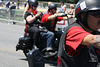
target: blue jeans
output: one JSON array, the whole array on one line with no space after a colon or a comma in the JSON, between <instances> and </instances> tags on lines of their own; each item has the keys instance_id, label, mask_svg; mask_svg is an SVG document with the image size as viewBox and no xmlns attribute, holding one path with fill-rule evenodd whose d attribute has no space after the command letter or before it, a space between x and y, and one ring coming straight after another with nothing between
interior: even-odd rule
<instances>
[{"instance_id":1,"label":"blue jeans","mask_svg":"<svg viewBox=\"0 0 100 67\"><path fill-rule=\"evenodd\" d=\"M64 12L63 9L61 9L57 12L60 13Z\"/></svg>"},{"instance_id":2,"label":"blue jeans","mask_svg":"<svg viewBox=\"0 0 100 67\"><path fill-rule=\"evenodd\" d=\"M48 33L42 32L41 34L42 38L47 39L47 48L51 47L51 49L54 45L54 33L50 31L46 32Z\"/></svg>"}]
</instances>

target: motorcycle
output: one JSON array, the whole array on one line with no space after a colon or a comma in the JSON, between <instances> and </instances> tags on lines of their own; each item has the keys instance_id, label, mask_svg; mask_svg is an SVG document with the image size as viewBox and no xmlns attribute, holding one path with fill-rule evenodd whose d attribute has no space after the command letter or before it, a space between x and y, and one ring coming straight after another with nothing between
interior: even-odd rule
<instances>
[{"instance_id":1,"label":"motorcycle","mask_svg":"<svg viewBox=\"0 0 100 67\"><path fill-rule=\"evenodd\" d=\"M59 42L61 36L61 32L60 34L58 33L59 34L55 34L55 41L54 42L55 46L55 50L54 50L56 53L56 55L49 56L49 57L45 55L46 49L46 40L45 40L40 36L38 41L38 45L37 46L32 44L32 40L33 41L30 37L29 33L24 32L26 33L23 34L25 35L20 37L17 45L16 46L16 51L21 50L22 50L24 54L27 58L28 59L29 67L44 67L44 63L48 63L48 62L52 63L52 62L49 61L55 61L56 61L56 63L54 62L53 63L58 64L57 63L57 54ZM48 30L44 27L39 26L41 27L39 27L40 30L40 35L41 33L41 32L45 32L45 34ZM57 31L62 32L62 29L58 29ZM41 25L44 23L39 22L40 25L41 23Z\"/></svg>"},{"instance_id":2,"label":"motorcycle","mask_svg":"<svg viewBox=\"0 0 100 67\"><path fill-rule=\"evenodd\" d=\"M24 54L27 57L27 53L33 49L33 44L32 43L33 40L30 37L29 33L27 33L27 35L26 35L26 32L24 33L24 36L22 36L19 38L18 44L16 45L16 51L18 51L18 50L22 50ZM45 49L46 48L46 40L42 39L42 37L40 36L38 41L38 46L34 45L34 49L35 49L35 47L39 48L39 49L42 53L45 54L45 50L47 50ZM59 40L61 35L58 35L58 34L55 35L55 43L54 43L56 48L58 48L58 43L59 43ZM40 29L40 34L41 32L45 32L46 33L47 32L47 29L45 27L41 27L41 26L39 28ZM41 45L44 45L44 46L41 46ZM41 23L39 23L40 25ZM54 49L57 50L57 49ZM44 44L45 44L45 45Z\"/></svg>"},{"instance_id":3,"label":"motorcycle","mask_svg":"<svg viewBox=\"0 0 100 67\"><path fill-rule=\"evenodd\" d=\"M29 65L29 67L44 67L45 62L46 63L50 63L57 64L57 54L52 56L47 57L45 54L46 50L46 40L42 39L42 38L40 35L38 42L38 46L32 44L32 40L33 41L30 37L28 32L26 37L25 33L24 32L24 36L22 36L20 37L17 45L16 46L16 51L21 50L22 50L24 54L27 58ZM57 52L58 48L59 41L61 35L56 34L55 39L55 43L54 41L55 47L56 49L57 47L57 49L54 50ZM44 27L40 27L40 32L45 32L46 34L47 30L45 27Z\"/></svg>"}]
</instances>

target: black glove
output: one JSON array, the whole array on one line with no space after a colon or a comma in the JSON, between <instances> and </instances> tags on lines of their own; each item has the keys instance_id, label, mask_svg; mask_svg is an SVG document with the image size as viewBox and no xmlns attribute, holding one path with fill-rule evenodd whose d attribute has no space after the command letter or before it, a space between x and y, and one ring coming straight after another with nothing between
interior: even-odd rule
<instances>
[{"instance_id":1,"label":"black glove","mask_svg":"<svg viewBox=\"0 0 100 67\"><path fill-rule=\"evenodd\" d=\"M62 13L61 17L67 16L67 14L63 13Z\"/></svg>"},{"instance_id":2,"label":"black glove","mask_svg":"<svg viewBox=\"0 0 100 67\"><path fill-rule=\"evenodd\" d=\"M43 13L42 12L38 12L40 13L40 16L35 19L40 19L40 21L43 15Z\"/></svg>"},{"instance_id":3,"label":"black glove","mask_svg":"<svg viewBox=\"0 0 100 67\"><path fill-rule=\"evenodd\" d=\"M34 23L35 24L44 24L39 20L35 20Z\"/></svg>"},{"instance_id":4,"label":"black glove","mask_svg":"<svg viewBox=\"0 0 100 67\"><path fill-rule=\"evenodd\" d=\"M48 33L47 32L49 31L45 28L47 27L41 27L38 29L42 32Z\"/></svg>"},{"instance_id":5,"label":"black glove","mask_svg":"<svg viewBox=\"0 0 100 67\"><path fill-rule=\"evenodd\" d=\"M42 11L41 13L40 11L42 17L43 14Z\"/></svg>"}]
</instances>

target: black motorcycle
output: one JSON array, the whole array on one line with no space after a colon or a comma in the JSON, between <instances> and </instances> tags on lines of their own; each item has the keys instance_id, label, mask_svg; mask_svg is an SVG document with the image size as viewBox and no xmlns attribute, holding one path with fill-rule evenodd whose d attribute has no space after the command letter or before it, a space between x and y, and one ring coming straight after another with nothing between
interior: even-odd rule
<instances>
[{"instance_id":1,"label":"black motorcycle","mask_svg":"<svg viewBox=\"0 0 100 67\"><path fill-rule=\"evenodd\" d=\"M30 37L29 33L27 33L27 36L24 34L25 35L20 37L17 45L16 46L16 51L21 50L22 50L24 54L27 58L29 65L29 67L44 67L44 64L47 63L53 63L51 62L50 62L51 61L55 61L56 61L56 62L52 62L54 63L52 64L57 64L57 55L58 54L56 53L56 55L49 56L49 57L45 55L46 49L46 40L45 40L40 36L38 41L38 45L37 46L32 44L32 40L33 41ZM59 40L61 35L57 34L55 36L55 44L54 42L55 46L55 52L57 52L57 51L58 49ZM46 34L47 30L45 27L40 27L40 31L43 32L45 32ZM50 61L48 62L47 60L49 60Z\"/></svg>"},{"instance_id":2,"label":"black motorcycle","mask_svg":"<svg viewBox=\"0 0 100 67\"><path fill-rule=\"evenodd\" d=\"M27 57L27 53L33 49L37 48L44 54L45 54L46 43L46 39L45 41L40 35L38 42L38 46L34 45L34 48L33 47L32 41L33 41L30 37L29 33L28 32L26 36L26 32L25 32L23 37L22 35L19 39L18 43L16 47L16 51L21 50L22 50L25 56ZM55 44L54 42L55 46L55 50L57 51L59 40L61 35L57 34L55 36ZM38 27L40 28L40 32L45 32L46 34L47 30L45 27ZM41 45L42 45L42 46L41 47ZM44 56L45 58L45 55Z\"/></svg>"},{"instance_id":3,"label":"black motorcycle","mask_svg":"<svg viewBox=\"0 0 100 67\"><path fill-rule=\"evenodd\" d=\"M27 58L29 65L29 67L44 67L44 63L48 63L49 62L45 60L51 60L56 61L56 65L57 63L57 53L56 54L56 55L49 56L49 57L45 55L46 49L46 40L45 40L40 36L38 41L38 45L37 46L32 44L32 40L33 41L30 37L29 33L28 32L26 36L25 34L27 33L25 32L24 36L20 37L18 43L16 47L16 51L21 50L22 50L25 55ZM55 35L55 43L54 41L55 46L55 50L54 51L56 52L58 51L58 47L61 34L62 33L58 34L60 33L56 34ZM45 32L45 34L48 30L44 27L38 27L40 28L40 32ZM62 32L62 29L61 29L56 30ZM39 24L41 24L40 22Z\"/></svg>"}]
</instances>

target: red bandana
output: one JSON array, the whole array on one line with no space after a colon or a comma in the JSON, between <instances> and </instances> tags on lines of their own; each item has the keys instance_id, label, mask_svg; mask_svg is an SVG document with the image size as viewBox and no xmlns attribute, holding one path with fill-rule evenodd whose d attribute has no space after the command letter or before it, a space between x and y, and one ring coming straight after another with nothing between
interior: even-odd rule
<instances>
[{"instance_id":1,"label":"red bandana","mask_svg":"<svg viewBox=\"0 0 100 67\"><path fill-rule=\"evenodd\" d=\"M29 9L31 13L32 12L34 15L35 15L39 12L34 10L34 11L31 9Z\"/></svg>"},{"instance_id":2,"label":"red bandana","mask_svg":"<svg viewBox=\"0 0 100 67\"><path fill-rule=\"evenodd\" d=\"M49 15L52 15L50 14L52 13L48 12Z\"/></svg>"}]
</instances>

